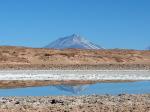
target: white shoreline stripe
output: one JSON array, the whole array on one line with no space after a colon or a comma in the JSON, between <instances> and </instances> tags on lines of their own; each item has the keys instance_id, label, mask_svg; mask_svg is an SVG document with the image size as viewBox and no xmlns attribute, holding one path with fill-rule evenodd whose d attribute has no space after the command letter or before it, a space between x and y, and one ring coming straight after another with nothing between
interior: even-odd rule
<instances>
[{"instance_id":1,"label":"white shoreline stripe","mask_svg":"<svg viewBox=\"0 0 150 112\"><path fill-rule=\"evenodd\" d=\"M150 80L150 70L1 70L0 73L0 80Z\"/></svg>"}]
</instances>

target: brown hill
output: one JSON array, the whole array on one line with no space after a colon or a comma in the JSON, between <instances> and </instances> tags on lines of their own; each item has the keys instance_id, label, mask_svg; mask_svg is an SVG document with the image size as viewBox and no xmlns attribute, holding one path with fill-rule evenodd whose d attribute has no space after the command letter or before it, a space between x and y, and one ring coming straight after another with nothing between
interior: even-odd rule
<instances>
[{"instance_id":1,"label":"brown hill","mask_svg":"<svg viewBox=\"0 0 150 112\"><path fill-rule=\"evenodd\" d=\"M1 46L0 49L0 63L1 67L3 65L90 65L109 64L150 64L150 51L146 51L130 50L112 49L114 50L86 50L74 49L56 50L52 49L32 48L19 47L5 46Z\"/></svg>"}]
</instances>

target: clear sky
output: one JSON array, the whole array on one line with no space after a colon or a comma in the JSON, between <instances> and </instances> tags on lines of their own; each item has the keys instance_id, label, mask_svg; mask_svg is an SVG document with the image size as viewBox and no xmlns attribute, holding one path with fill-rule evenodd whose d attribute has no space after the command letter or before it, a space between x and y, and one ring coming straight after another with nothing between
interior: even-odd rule
<instances>
[{"instance_id":1,"label":"clear sky","mask_svg":"<svg viewBox=\"0 0 150 112\"><path fill-rule=\"evenodd\" d=\"M105 48L121 48L140 49L144 49L148 46L150 46L150 0L0 0L0 45L26 46L31 47L42 47L46 45L54 40L58 38L76 33L100 45Z\"/></svg>"}]
</instances>

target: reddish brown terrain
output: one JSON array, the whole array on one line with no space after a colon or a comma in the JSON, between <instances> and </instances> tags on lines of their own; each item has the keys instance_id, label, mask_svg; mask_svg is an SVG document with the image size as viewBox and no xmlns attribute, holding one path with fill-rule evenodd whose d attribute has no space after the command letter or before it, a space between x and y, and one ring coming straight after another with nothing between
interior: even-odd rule
<instances>
[{"instance_id":1,"label":"reddish brown terrain","mask_svg":"<svg viewBox=\"0 0 150 112\"><path fill-rule=\"evenodd\" d=\"M43 68L47 66L51 67L54 66L65 66L84 65L95 66L99 65L99 66L103 65L107 65L111 66L112 64L115 65L119 64L119 66L128 64L129 65L136 65L134 64L141 65L149 65L150 63L150 51L127 50L120 49L104 50L89 50L71 49L59 50L49 49L35 48L15 47L7 46L3 46L1 47L0 48L0 68L6 67L11 68L15 67L15 66L19 67L22 66L24 67L29 66L29 68L36 67L36 66L39 67Z\"/></svg>"}]
</instances>

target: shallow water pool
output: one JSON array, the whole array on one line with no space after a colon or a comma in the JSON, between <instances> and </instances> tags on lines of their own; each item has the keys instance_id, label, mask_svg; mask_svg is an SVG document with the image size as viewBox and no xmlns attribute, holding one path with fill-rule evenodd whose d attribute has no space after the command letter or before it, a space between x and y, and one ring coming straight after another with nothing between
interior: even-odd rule
<instances>
[{"instance_id":1,"label":"shallow water pool","mask_svg":"<svg viewBox=\"0 0 150 112\"><path fill-rule=\"evenodd\" d=\"M83 85L51 85L47 86L33 87L20 88L6 89L0 89L0 96L40 96L57 95L63 95L67 96L76 95L89 95L98 94L96 95L105 94L109 94L113 95L122 94L137 94L150 93L150 81L138 81L136 82L130 82L112 83L99 83Z\"/></svg>"}]
</instances>

